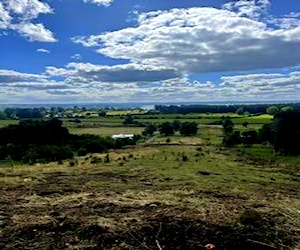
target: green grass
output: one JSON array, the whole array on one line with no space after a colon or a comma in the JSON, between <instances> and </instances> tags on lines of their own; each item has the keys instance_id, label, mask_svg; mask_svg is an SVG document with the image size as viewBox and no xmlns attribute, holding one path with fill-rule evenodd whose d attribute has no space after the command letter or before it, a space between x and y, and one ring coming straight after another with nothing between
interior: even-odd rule
<instances>
[{"instance_id":1,"label":"green grass","mask_svg":"<svg viewBox=\"0 0 300 250\"><path fill-rule=\"evenodd\" d=\"M171 141L168 145L165 137L156 134L150 145L141 144L136 147L109 151L103 154L93 154L60 163L53 162L47 164L8 166L8 162L0 162L0 185L4 187L0 194L6 212L13 220L10 225L13 233L22 230L28 234L30 223L36 223L40 235L45 232L48 240L48 226L57 221L66 219L64 223L76 222L74 226L79 227L80 237L75 236L73 242L90 243L81 239L82 228L90 224L92 229L107 228L115 236L130 229L139 234L139 225L146 226L156 218L161 218L162 230L165 230L164 218L169 216L173 220L190 218L191 223L189 227L193 230L194 222L200 221L207 226L211 224L221 226L227 223L241 228L240 217L247 210L255 211L262 215L262 224L269 218L281 219L283 221L274 224L279 233L290 232L295 242L300 223L299 219L300 201L299 191L300 185L300 157L286 157L274 155L271 148L266 145L254 145L248 148L242 146L227 149L220 146L222 139L222 126L200 124L198 136L184 137L176 135L170 137ZM72 133L88 133L106 135L138 132L142 127L105 127L69 128ZM67 236L76 235L76 230L69 228ZM248 237L250 232L247 226L242 228ZM28 243L27 239L22 238L22 245ZM110 162L104 161L108 153ZM272 245L274 241L262 241ZM273 228L262 228L267 232ZM282 235L278 234L280 244ZM69 165L74 162L74 166Z\"/></svg>"},{"instance_id":2,"label":"green grass","mask_svg":"<svg viewBox=\"0 0 300 250\"><path fill-rule=\"evenodd\" d=\"M243 117L233 119L234 124L241 124L245 122L248 122L250 124L264 124L272 122L273 116L266 114L261 115L257 116Z\"/></svg>"},{"instance_id":3,"label":"green grass","mask_svg":"<svg viewBox=\"0 0 300 250\"><path fill-rule=\"evenodd\" d=\"M142 134L140 133L144 130L143 129L142 127L109 127L89 128L77 128L71 127L73 128L69 128L69 132L73 134L93 134L103 136L111 136L115 134Z\"/></svg>"},{"instance_id":4,"label":"green grass","mask_svg":"<svg viewBox=\"0 0 300 250\"><path fill-rule=\"evenodd\" d=\"M128 110L117 110L113 111L115 110L109 111L108 110L107 115L112 116L117 116L134 115L141 115L147 113L147 111L146 110L134 109L130 109Z\"/></svg>"},{"instance_id":5,"label":"green grass","mask_svg":"<svg viewBox=\"0 0 300 250\"><path fill-rule=\"evenodd\" d=\"M13 124L17 124L20 122L17 120L0 120L0 128Z\"/></svg>"}]
</instances>

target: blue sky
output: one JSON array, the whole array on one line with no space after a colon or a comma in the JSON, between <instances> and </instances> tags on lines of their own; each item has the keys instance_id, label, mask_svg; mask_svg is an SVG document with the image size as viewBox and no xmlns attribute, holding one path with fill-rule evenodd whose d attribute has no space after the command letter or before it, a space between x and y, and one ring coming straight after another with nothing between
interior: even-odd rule
<instances>
[{"instance_id":1,"label":"blue sky","mask_svg":"<svg viewBox=\"0 0 300 250\"><path fill-rule=\"evenodd\" d=\"M0 0L0 103L61 103L104 102L155 102L200 101L283 101L300 100L300 0L242 0L236 1L214 0L174 0L170 1L158 0Z\"/></svg>"}]
</instances>

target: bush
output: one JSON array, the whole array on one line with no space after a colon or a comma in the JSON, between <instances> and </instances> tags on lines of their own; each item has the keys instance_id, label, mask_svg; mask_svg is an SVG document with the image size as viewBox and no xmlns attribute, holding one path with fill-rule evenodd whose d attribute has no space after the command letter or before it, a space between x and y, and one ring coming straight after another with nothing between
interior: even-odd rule
<instances>
[{"instance_id":1,"label":"bush","mask_svg":"<svg viewBox=\"0 0 300 250\"><path fill-rule=\"evenodd\" d=\"M181 124L180 129L180 134L184 136L196 135L198 131L198 127L197 123L193 122L185 122Z\"/></svg>"},{"instance_id":2,"label":"bush","mask_svg":"<svg viewBox=\"0 0 300 250\"><path fill-rule=\"evenodd\" d=\"M233 131L235 132L227 133L225 134L223 138L223 145L227 147L231 147L235 145L240 144L241 142L240 132L238 131Z\"/></svg>"}]
</instances>

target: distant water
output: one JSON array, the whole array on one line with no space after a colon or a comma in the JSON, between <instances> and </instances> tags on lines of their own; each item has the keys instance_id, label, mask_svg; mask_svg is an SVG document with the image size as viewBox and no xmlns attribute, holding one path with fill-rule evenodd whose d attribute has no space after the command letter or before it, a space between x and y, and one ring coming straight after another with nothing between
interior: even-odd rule
<instances>
[{"instance_id":1,"label":"distant water","mask_svg":"<svg viewBox=\"0 0 300 250\"><path fill-rule=\"evenodd\" d=\"M250 104L267 104L290 103L299 103L300 101L285 101L280 101L227 101L193 102L162 102L150 103L152 102L146 103L141 102L123 103L58 103L51 103L29 104L0 104L0 109L11 108L37 108L42 107L49 108L54 107L71 108L76 106L79 107L86 107L87 109L96 108L114 108L119 109L123 108L126 109L140 108L150 110L148 109L153 109L155 105L213 105L227 105Z\"/></svg>"}]
</instances>

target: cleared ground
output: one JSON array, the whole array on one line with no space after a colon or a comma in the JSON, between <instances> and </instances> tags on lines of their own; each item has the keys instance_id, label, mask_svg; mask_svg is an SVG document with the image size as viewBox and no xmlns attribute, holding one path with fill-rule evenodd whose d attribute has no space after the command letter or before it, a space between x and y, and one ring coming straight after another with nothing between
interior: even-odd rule
<instances>
[{"instance_id":1,"label":"cleared ground","mask_svg":"<svg viewBox=\"0 0 300 250\"><path fill-rule=\"evenodd\" d=\"M8 162L0 171L0 249L205 249L205 244L212 243L219 249L300 249L300 200L299 191L300 183L299 158L287 159L273 156L270 148L261 148L257 146L250 148L225 149L220 146L222 132L220 126L200 125L200 136L183 138L179 136L170 136L170 142L166 143L166 138L158 135L144 144L103 154L95 154L67 161L62 164L53 163L33 166L10 166Z\"/></svg>"}]
</instances>

